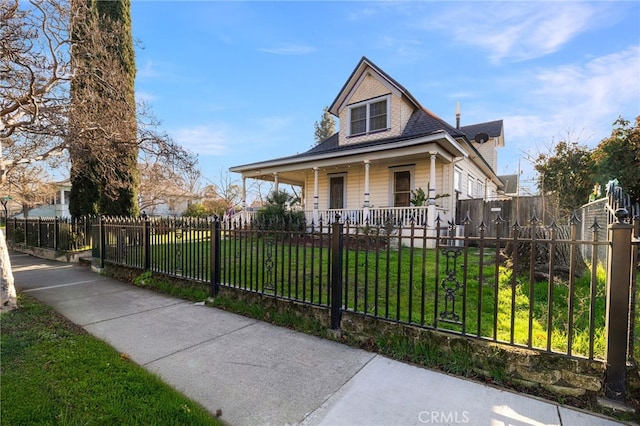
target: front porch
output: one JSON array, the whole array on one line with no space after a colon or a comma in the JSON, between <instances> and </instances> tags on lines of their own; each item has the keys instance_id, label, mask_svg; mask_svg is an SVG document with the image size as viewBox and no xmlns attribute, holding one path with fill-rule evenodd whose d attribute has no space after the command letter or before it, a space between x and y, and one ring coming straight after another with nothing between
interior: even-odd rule
<instances>
[{"instance_id":1,"label":"front porch","mask_svg":"<svg viewBox=\"0 0 640 426\"><path fill-rule=\"evenodd\" d=\"M412 225L429 228L438 216L442 223L446 223L450 215L448 209L434 206L420 206L418 207L373 207L358 209L315 209L309 210L301 209L304 213L307 226L329 225L337 220L341 222L348 222L352 225L365 226L383 226L390 223L395 227L410 228ZM258 210L243 210L228 218L231 223L242 224L249 224L257 217ZM428 213L431 209L435 218Z\"/></svg>"}]
</instances>

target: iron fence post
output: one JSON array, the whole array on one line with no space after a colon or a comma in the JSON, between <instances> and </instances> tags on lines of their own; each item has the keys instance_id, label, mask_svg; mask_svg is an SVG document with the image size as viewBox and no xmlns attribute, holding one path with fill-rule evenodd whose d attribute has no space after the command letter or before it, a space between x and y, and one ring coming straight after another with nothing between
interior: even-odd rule
<instances>
[{"instance_id":1,"label":"iron fence post","mask_svg":"<svg viewBox=\"0 0 640 426\"><path fill-rule=\"evenodd\" d=\"M105 219L102 215L102 217L100 217L99 225L100 245L100 268L104 268L105 261L106 241Z\"/></svg>"},{"instance_id":2,"label":"iron fence post","mask_svg":"<svg viewBox=\"0 0 640 426\"><path fill-rule=\"evenodd\" d=\"M210 238L211 244L211 248L210 252L211 258L210 264L211 270L211 295L215 298L219 293L221 270L221 261L220 263L221 255L220 247L221 235L221 228L219 219L214 219L211 225L211 234Z\"/></svg>"},{"instance_id":3,"label":"iron fence post","mask_svg":"<svg viewBox=\"0 0 640 426\"><path fill-rule=\"evenodd\" d=\"M144 261L144 271L148 271L150 268L150 244L150 221L148 217L144 219L143 228L143 239Z\"/></svg>"},{"instance_id":4,"label":"iron fence post","mask_svg":"<svg viewBox=\"0 0 640 426\"><path fill-rule=\"evenodd\" d=\"M54 226L53 233L54 231L53 240L54 251L58 251L58 247L59 243L58 239L59 235L59 218L56 216L54 219Z\"/></svg>"},{"instance_id":5,"label":"iron fence post","mask_svg":"<svg viewBox=\"0 0 640 426\"><path fill-rule=\"evenodd\" d=\"M37 225L37 247L42 247L42 221L41 217L38 217L36 227Z\"/></svg>"},{"instance_id":6,"label":"iron fence post","mask_svg":"<svg viewBox=\"0 0 640 426\"><path fill-rule=\"evenodd\" d=\"M343 224L337 221L332 224L331 254L332 252L331 267L331 330L340 330L342 310L342 275L343 241Z\"/></svg>"},{"instance_id":7,"label":"iron fence post","mask_svg":"<svg viewBox=\"0 0 640 426\"><path fill-rule=\"evenodd\" d=\"M609 225L609 241L607 269L606 318L606 369L604 389L605 398L624 403L626 398L626 374L628 354L629 322L629 307L632 270L632 234L633 226L623 222L627 215L626 210L616 212L617 222Z\"/></svg>"}]
</instances>

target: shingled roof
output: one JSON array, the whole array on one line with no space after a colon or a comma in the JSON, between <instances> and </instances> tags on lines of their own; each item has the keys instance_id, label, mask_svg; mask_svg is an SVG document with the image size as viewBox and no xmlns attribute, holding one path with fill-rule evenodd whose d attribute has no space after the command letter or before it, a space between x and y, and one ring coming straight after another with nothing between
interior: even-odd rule
<instances>
[{"instance_id":1,"label":"shingled roof","mask_svg":"<svg viewBox=\"0 0 640 426\"><path fill-rule=\"evenodd\" d=\"M491 138L499 137L501 135L503 127L503 120L497 120L488 122L475 124L461 127L460 130L470 141L474 140L476 135L480 133L485 133Z\"/></svg>"},{"instance_id":2,"label":"shingled roof","mask_svg":"<svg viewBox=\"0 0 640 426\"><path fill-rule=\"evenodd\" d=\"M338 132L305 152L291 158L301 157L323 153L346 151L353 149L359 149L363 147L377 146L420 137L430 135L439 131L444 131L455 138L466 136L462 132L456 129L439 118L424 110L417 110L411 116L401 136L399 136L354 144L349 144L340 146L338 140Z\"/></svg>"}]
</instances>

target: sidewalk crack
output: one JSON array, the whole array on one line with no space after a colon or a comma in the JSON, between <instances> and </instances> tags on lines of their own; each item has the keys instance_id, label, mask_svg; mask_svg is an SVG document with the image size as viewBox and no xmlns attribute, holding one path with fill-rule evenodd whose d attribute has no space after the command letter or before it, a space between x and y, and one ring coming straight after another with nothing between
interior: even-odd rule
<instances>
[{"instance_id":1,"label":"sidewalk crack","mask_svg":"<svg viewBox=\"0 0 640 426\"><path fill-rule=\"evenodd\" d=\"M256 320L243 326L229 331L225 333L218 335L183 348L181 348L173 352L169 353L150 361L146 362L143 366L147 366L153 363L176 354L211 342L234 333L235 333L260 322L261 321Z\"/></svg>"}]
</instances>

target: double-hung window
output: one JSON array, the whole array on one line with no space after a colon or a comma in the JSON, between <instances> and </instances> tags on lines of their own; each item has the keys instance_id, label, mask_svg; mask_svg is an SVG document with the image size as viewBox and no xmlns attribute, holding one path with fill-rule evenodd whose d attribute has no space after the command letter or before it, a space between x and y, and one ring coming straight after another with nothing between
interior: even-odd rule
<instances>
[{"instance_id":1,"label":"double-hung window","mask_svg":"<svg viewBox=\"0 0 640 426\"><path fill-rule=\"evenodd\" d=\"M359 135L388 129L390 127L389 122L389 108L390 104L388 95L384 97L362 102L351 106L349 110L349 136Z\"/></svg>"}]
</instances>

